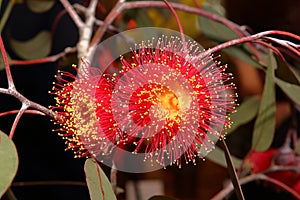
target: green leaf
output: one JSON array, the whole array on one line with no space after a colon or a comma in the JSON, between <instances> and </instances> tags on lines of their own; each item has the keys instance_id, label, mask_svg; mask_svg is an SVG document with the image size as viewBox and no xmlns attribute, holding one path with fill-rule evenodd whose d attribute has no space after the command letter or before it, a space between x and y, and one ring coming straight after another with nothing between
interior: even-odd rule
<instances>
[{"instance_id":1,"label":"green leaf","mask_svg":"<svg viewBox=\"0 0 300 200\"><path fill-rule=\"evenodd\" d=\"M7 135L0 131L0 181L0 199L7 190L11 184L16 174L18 167L18 156L16 148L13 142Z\"/></svg>"},{"instance_id":2,"label":"green leaf","mask_svg":"<svg viewBox=\"0 0 300 200\"><path fill-rule=\"evenodd\" d=\"M86 178L87 183L91 200L115 200L117 199L114 193L111 185L108 179L103 171L94 159L90 158L86 160L84 167Z\"/></svg>"},{"instance_id":3,"label":"green leaf","mask_svg":"<svg viewBox=\"0 0 300 200\"><path fill-rule=\"evenodd\" d=\"M35 37L27 41L19 41L12 38L9 39L10 44L15 53L22 58L28 60L42 58L48 56L51 50L51 35L49 31L43 31L39 32Z\"/></svg>"},{"instance_id":4,"label":"green leaf","mask_svg":"<svg viewBox=\"0 0 300 200\"><path fill-rule=\"evenodd\" d=\"M284 81L276 77L275 80L276 83L290 99L295 103L299 105L300 105L300 86L298 85L292 84Z\"/></svg>"},{"instance_id":5,"label":"green leaf","mask_svg":"<svg viewBox=\"0 0 300 200\"><path fill-rule=\"evenodd\" d=\"M149 200L175 200L175 199L170 197L159 195L155 196L154 196L148 199Z\"/></svg>"},{"instance_id":6,"label":"green leaf","mask_svg":"<svg viewBox=\"0 0 300 200\"><path fill-rule=\"evenodd\" d=\"M54 5L56 1L57 0L27 0L27 5L30 10L37 13L42 13L47 11L51 9Z\"/></svg>"},{"instance_id":7,"label":"green leaf","mask_svg":"<svg viewBox=\"0 0 300 200\"><path fill-rule=\"evenodd\" d=\"M217 146L215 146L215 149L209 153L206 157L208 159L217 164L226 168L227 168L227 164L226 159L224 153L224 151L220 148ZM240 166L240 165L242 161L239 159L233 156L231 156L234 164L236 166Z\"/></svg>"},{"instance_id":8,"label":"green leaf","mask_svg":"<svg viewBox=\"0 0 300 200\"><path fill-rule=\"evenodd\" d=\"M259 106L260 101L260 97L256 95L245 100L241 105L237 107L236 112L230 115L231 120L233 123L230 128L227 129L227 133L229 134L236 130L238 127L249 122L254 119L257 114Z\"/></svg>"},{"instance_id":9,"label":"green leaf","mask_svg":"<svg viewBox=\"0 0 300 200\"><path fill-rule=\"evenodd\" d=\"M254 127L252 142L252 148L256 151L263 151L267 150L270 146L272 142L275 130L275 93L274 74L274 70L276 67L276 62L274 57L270 51L267 69L266 71L264 88L260 105L259 106L258 115L255 122Z\"/></svg>"}]
</instances>

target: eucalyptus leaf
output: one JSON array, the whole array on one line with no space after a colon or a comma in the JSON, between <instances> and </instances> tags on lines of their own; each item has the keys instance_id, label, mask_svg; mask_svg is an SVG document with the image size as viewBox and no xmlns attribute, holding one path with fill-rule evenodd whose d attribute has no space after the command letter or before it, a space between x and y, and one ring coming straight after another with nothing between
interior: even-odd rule
<instances>
[{"instance_id":1,"label":"eucalyptus leaf","mask_svg":"<svg viewBox=\"0 0 300 200\"><path fill-rule=\"evenodd\" d=\"M206 157L206 158L219 165L223 167L227 168L227 164L226 159L225 157L224 152L220 147L216 146L214 150L209 153ZM240 165L242 161L239 158L235 158L237 157L231 155L232 160L235 166L240 166Z\"/></svg>"},{"instance_id":2,"label":"eucalyptus leaf","mask_svg":"<svg viewBox=\"0 0 300 200\"><path fill-rule=\"evenodd\" d=\"M16 148L13 142L7 135L0 131L0 182L0 199L7 190L11 184L16 174L18 167L18 156Z\"/></svg>"},{"instance_id":3,"label":"eucalyptus leaf","mask_svg":"<svg viewBox=\"0 0 300 200\"><path fill-rule=\"evenodd\" d=\"M293 84L298 84L300 80L300 76L298 77L297 77L298 75L296 70L293 70L292 66L291 66L281 58L279 56L275 55L274 55L276 59L277 63L277 68L275 72L276 77L280 78L282 80L289 82Z\"/></svg>"},{"instance_id":4,"label":"eucalyptus leaf","mask_svg":"<svg viewBox=\"0 0 300 200\"><path fill-rule=\"evenodd\" d=\"M219 42L224 42L230 40L235 39L239 37L236 33L226 26L220 23L213 20L209 19L205 17L200 16L199 19L200 26L202 29L201 31L207 36L214 41ZM206 11L220 16L221 17L212 7L204 6L202 6L202 9Z\"/></svg>"},{"instance_id":5,"label":"eucalyptus leaf","mask_svg":"<svg viewBox=\"0 0 300 200\"><path fill-rule=\"evenodd\" d=\"M27 0L27 5L30 10L36 13L41 13L46 12L51 9L54 5L56 1L57 0Z\"/></svg>"},{"instance_id":6,"label":"eucalyptus leaf","mask_svg":"<svg viewBox=\"0 0 300 200\"><path fill-rule=\"evenodd\" d=\"M276 83L290 99L295 103L299 105L300 105L300 86L298 85L292 84L284 81L276 77L275 80Z\"/></svg>"},{"instance_id":7,"label":"eucalyptus leaf","mask_svg":"<svg viewBox=\"0 0 300 200\"><path fill-rule=\"evenodd\" d=\"M256 95L247 99L239 106L237 108L235 113L231 114L230 118L233 123L230 128L227 129L227 133L229 134L236 130L238 127L249 122L254 119L257 114L259 106L260 101L260 97Z\"/></svg>"},{"instance_id":8,"label":"eucalyptus leaf","mask_svg":"<svg viewBox=\"0 0 300 200\"><path fill-rule=\"evenodd\" d=\"M299 83L300 81L300 68L291 67L291 69L296 77Z\"/></svg>"},{"instance_id":9,"label":"eucalyptus leaf","mask_svg":"<svg viewBox=\"0 0 300 200\"><path fill-rule=\"evenodd\" d=\"M95 160L91 158L90 158L86 160L84 167L85 174L91 200L115 200L117 199L113 191L111 184L103 171Z\"/></svg>"},{"instance_id":10,"label":"eucalyptus leaf","mask_svg":"<svg viewBox=\"0 0 300 200\"><path fill-rule=\"evenodd\" d=\"M35 37L29 40L25 41L19 41L12 38L9 38L9 40L11 47L16 54L22 58L26 60L36 59L45 57L49 55L51 50L51 43L52 43L51 39L51 35L49 31L43 31L39 32Z\"/></svg>"},{"instance_id":11,"label":"eucalyptus leaf","mask_svg":"<svg viewBox=\"0 0 300 200\"><path fill-rule=\"evenodd\" d=\"M252 142L252 149L256 151L263 151L267 150L270 146L273 140L275 129L275 91L274 74L274 70L276 67L276 62L274 57L272 53L270 52L267 69L266 71L264 88L260 105L259 106L258 115L255 122L254 127Z\"/></svg>"}]
</instances>

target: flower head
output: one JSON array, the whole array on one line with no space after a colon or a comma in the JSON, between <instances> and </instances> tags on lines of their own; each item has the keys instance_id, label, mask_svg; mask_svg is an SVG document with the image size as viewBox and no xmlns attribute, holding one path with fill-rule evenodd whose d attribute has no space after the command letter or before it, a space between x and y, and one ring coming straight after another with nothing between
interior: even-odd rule
<instances>
[{"instance_id":1,"label":"flower head","mask_svg":"<svg viewBox=\"0 0 300 200\"><path fill-rule=\"evenodd\" d=\"M215 143L224 132L223 128L231 124L227 115L234 110L235 102L234 85L226 82L231 79L231 75L224 72L226 66L221 66L210 57L204 57L197 43L189 41L183 44L179 38L163 36L157 41L153 40L136 45L135 49L120 58L122 66L118 71L112 74L104 73L89 67L87 62L83 63L83 69L89 68L88 72L81 72L73 82L67 82L55 91L57 105L53 108L58 114L63 116L64 120L56 120L60 125L60 134L66 139L69 147L77 152L76 156L84 156L88 155L103 159L103 157L118 148L124 149L129 146L133 154L143 154L146 160L154 160L164 166L175 163L180 165L182 159L188 162L195 162L196 157L203 157L214 148ZM62 76L69 76L69 74L62 73Z\"/></svg>"}]
</instances>

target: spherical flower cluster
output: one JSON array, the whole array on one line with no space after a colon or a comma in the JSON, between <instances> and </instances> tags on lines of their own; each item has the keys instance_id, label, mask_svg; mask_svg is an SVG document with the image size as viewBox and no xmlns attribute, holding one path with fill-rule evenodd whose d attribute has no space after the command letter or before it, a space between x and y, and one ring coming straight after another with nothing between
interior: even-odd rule
<instances>
[{"instance_id":1,"label":"spherical flower cluster","mask_svg":"<svg viewBox=\"0 0 300 200\"><path fill-rule=\"evenodd\" d=\"M83 60L82 67L78 72L77 77L65 72L60 72L62 84L54 86L53 92L56 96L56 106L51 108L57 113L56 123L60 125L58 133L65 138L69 149L73 149L77 157L92 156L101 160L107 155L111 154L117 149L125 150L134 154L143 154L145 159L154 160L163 166L175 163L180 166L181 160L195 163L196 156L202 158L214 148L215 143L224 133L224 128L230 125L229 114L234 111L235 103L234 83L228 83L231 78L231 74L225 73L226 66L222 66L210 56L204 56L203 52L194 41L182 42L180 38L163 36L157 41L153 40L136 45L135 49L120 58L121 67L115 72L111 73L106 70L103 74L99 70L90 66L88 62ZM65 81L64 77L70 77L75 80L71 82Z\"/></svg>"}]
</instances>

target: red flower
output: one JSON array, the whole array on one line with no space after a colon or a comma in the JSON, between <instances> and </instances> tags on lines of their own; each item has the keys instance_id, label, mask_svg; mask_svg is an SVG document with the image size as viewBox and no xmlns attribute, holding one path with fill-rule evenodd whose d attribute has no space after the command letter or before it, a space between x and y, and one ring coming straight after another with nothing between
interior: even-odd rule
<instances>
[{"instance_id":1,"label":"red flower","mask_svg":"<svg viewBox=\"0 0 300 200\"><path fill-rule=\"evenodd\" d=\"M223 128L230 125L227 115L234 110L235 102L235 95L233 91L234 84L226 84L232 75L224 73L226 66L220 66L210 57L203 57L196 43L188 42L183 45L179 38L173 37L162 37L155 46L153 41L147 44L143 43L128 55L121 57L122 68L116 73L112 74L106 73L102 74L94 68L89 68L88 63L83 63L84 72L79 72L79 77L70 83L66 83L55 90L57 106L53 108L65 120L57 120L56 123L60 124L60 133L67 141L69 147L77 152L77 156L91 155L98 158L108 154L117 148L125 149L127 145L133 145L132 153L136 154L143 153L146 159L154 159L163 166L174 163L180 164L181 154L186 162L195 162L195 157L203 157L214 148L214 144L223 133ZM62 73L62 76L69 76L69 74Z\"/></svg>"}]
</instances>

